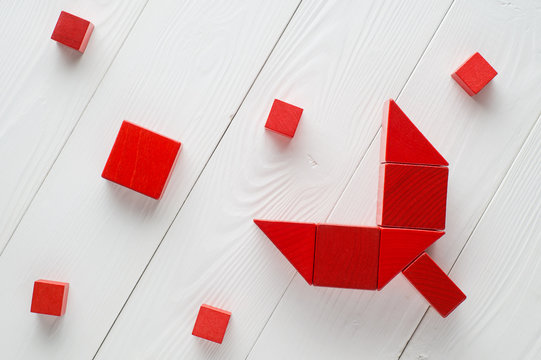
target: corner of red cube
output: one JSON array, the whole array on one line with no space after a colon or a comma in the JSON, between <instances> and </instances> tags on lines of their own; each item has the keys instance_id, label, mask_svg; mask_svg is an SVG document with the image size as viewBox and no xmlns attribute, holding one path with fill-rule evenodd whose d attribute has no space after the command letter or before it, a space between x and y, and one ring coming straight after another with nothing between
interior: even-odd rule
<instances>
[{"instance_id":1,"label":"corner of red cube","mask_svg":"<svg viewBox=\"0 0 541 360\"><path fill-rule=\"evenodd\" d=\"M192 335L211 341L221 344L223 340L230 318L231 312L204 304L200 308L193 330Z\"/></svg>"},{"instance_id":2,"label":"corner of red cube","mask_svg":"<svg viewBox=\"0 0 541 360\"><path fill-rule=\"evenodd\" d=\"M477 52L462 65L451 75L454 80L471 96L475 95L485 87L497 74L496 70Z\"/></svg>"},{"instance_id":3,"label":"corner of red cube","mask_svg":"<svg viewBox=\"0 0 541 360\"><path fill-rule=\"evenodd\" d=\"M275 99L268 117L265 127L267 129L286 136L292 138L295 133L303 111L303 109L277 99Z\"/></svg>"},{"instance_id":4,"label":"corner of red cube","mask_svg":"<svg viewBox=\"0 0 541 360\"><path fill-rule=\"evenodd\" d=\"M34 282L33 293L31 307L31 312L35 313L58 316L62 316L65 312L69 287L68 283L46 280L41 279Z\"/></svg>"},{"instance_id":5,"label":"corner of red cube","mask_svg":"<svg viewBox=\"0 0 541 360\"><path fill-rule=\"evenodd\" d=\"M86 48L94 27L94 25L88 21L64 11L63 10L60 14L51 38L52 39L64 45L72 48L82 53L84 52Z\"/></svg>"},{"instance_id":6,"label":"corner of red cube","mask_svg":"<svg viewBox=\"0 0 541 360\"><path fill-rule=\"evenodd\" d=\"M181 143L124 120L122 124L102 174L103 178L155 199L161 198L181 148Z\"/></svg>"}]
</instances>

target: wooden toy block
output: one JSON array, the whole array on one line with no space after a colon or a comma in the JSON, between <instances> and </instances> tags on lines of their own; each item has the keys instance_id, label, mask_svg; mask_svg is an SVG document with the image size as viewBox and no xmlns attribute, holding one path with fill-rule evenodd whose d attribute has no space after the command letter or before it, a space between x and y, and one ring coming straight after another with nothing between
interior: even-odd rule
<instances>
[{"instance_id":1,"label":"wooden toy block","mask_svg":"<svg viewBox=\"0 0 541 360\"><path fill-rule=\"evenodd\" d=\"M303 109L277 99L275 99L273 104L265 126L268 129L281 134L293 138L303 111Z\"/></svg>"},{"instance_id":2,"label":"wooden toy block","mask_svg":"<svg viewBox=\"0 0 541 360\"><path fill-rule=\"evenodd\" d=\"M259 227L310 285L312 284L314 263L314 259L316 235L316 224L310 223L285 222L261 220L254 219L255 224Z\"/></svg>"},{"instance_id":3,"label":"wooden toy block","mask_svg":"<svg viewBox=\"0 0 541 360\"><path fill-rule=\"evenodd\" d=\"M160 198L166 185L181 148L181 143L158 134L124 120L102 174L104 178L156 199Z\"/></svg>"},{"instance_id":4,"label":"wooden toy block","mask_svg":"<svg viewBox=\"0 0 541 360\"><path fill-rule=\"evenodd\" d=\"M380 145L380 158L381 162L394 163L419 164L442 166L446 166L449 164L409 119L405 114L391 98L384 105L384 112L382 124L382 133Z\"/></svg>"},{"instance_id":5,"label":"wooden toy block","mask_svg":"<svg viewBox=\"0 0 541 360\"><path fill-rule=\"evenodd\" d=\"M424 252L402 272L411 283L439 313L442 317L446 317L461 303L466 299L466 296L437 264Z\"/></svg>"},{"instance_id":6,"label":"wooden toy block","mask_svg":"<svg viewBox=\"0 0 541 360\"><path fill-rule=\"evenodd\" d=\"M223 340L230 318L231 312L204 304L200 308L193 330L192 335L211 341L221 344Z\"/></svg>"},{"instance_id":7,"label":"wooden toy block","mask_svg":"<svg viewBox=\"0 0 541 360\"><path fill-rule=\"evenodd\" d=\"M82 53L85 51L88 42L94 28L94 25L88 21L66 12L62 11L59 17L51 38L56 41L74 49Z\"/></svg>"},{"instance_id":8,"label":"wooden toy block","mask_svg":"<svg viewBox=\"0 0 541 360\"><path fill-rule=\"evenodd\" d=\"M494 68L477 52L473 55L451 75L454 80L471 96L475 95L487 85L497 74Z\"/></svg>"},{"instance_id":9,"label":"wooden toy block","mask_svg":"<svg viewBox=\"0 0 541 360\"><path fill-rule=\"evenodd\" d=\"M62 316L65 312L69 287L69 283L45 280L40 279L34 282L32 301L31 306L31 312L36 313L58 316Z\"/></svg>"},{"instance_id":10,"label":"wooden toy block","mask_svg":"<svg viewBox=\"0 0 541 360\"><path fill-rule=\"evenodd\" d=\"M322 286L374 290L377 288L377 280L380 230L376 227L361 227L318 224L316 234L316 243L313 285Z\"/></svg>"},{"instance_id":11,"label":"wooden toy block","mask_svg":"<svg viewBox=\"0 0 541 360\"><path fill-rule=\"evenodd\" d=\"M381 226L442 230L445 226L448 173L448 168L431 166L398 164L380 164L377 216L377 223Z\"/></svg>"},{"instance_id":12,"label":"wooden toy block","mask_svg":"<svg viewBox=\"0 0 541 360\"><path fill-rule=\"evenodd\" d=\"M380 290L391 280L405 268L439 238L444 235L444 231L438 231L414 229L380 227L380 235L379 260L378 275L378 290Z\"/></svg>"}]
</instances>

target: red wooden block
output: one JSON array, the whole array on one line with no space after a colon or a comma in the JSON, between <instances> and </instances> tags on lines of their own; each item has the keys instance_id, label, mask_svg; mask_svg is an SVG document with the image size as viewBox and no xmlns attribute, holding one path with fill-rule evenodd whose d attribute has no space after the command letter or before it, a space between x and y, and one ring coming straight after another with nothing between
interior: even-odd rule
<instances>
[{"instance_id":1,"label":"red wooden block","mask_svg":"<svg viewBox=\"0 0 541 360\"><path fill-rule=\"evenodd\" d=\"M316 234L316 244L313 285L323 286L375 290L377 286L378 260L380 231L378 227L360 227L318 224Z\"/></svg>"},{"instance_id":2,"label":"red wooden block","mask_svg":"<svg viewBox=\"0 0 541 360\"><path fill-rule=\"evenodd\" d=\"M494 68L477 52L472 56L451 75L454 80L471 96L475 95L487 85L497 74Z\"/></svg>"},{"instance_id":3,"label":"red wooden block","mask_svg":"<svg viewBox=\"0 0 541 360\"><path fill-rule=\"evenodd\" d=\"M223 340L230 318L231 312L227 311L204 304L200 308L193 330L192 335L221 344Z\"/></svg>"},{"instance_id":4,"label":"red wooden block","mask_svg":"<svg viewBox=\"0 0 541 360\"><path fill-rule=\"evenodd\" d=\"M153 198L159 199L166 185L181 147L181 143L140 127L124 120L102 174L102 177Z\"/></svg>"},{"instance_id":5,"label":"red wooden block","mask_svg":"<svg viewBox=\"0 0 541 360\"><path fill-rule=\"evenodd\" d=\"M267 236L309 284L312 284L314 263L314 259L316 235L316 224L310 223L303 223L270 221L253 219L254 221Z\"/></svg>"},{"instance_id":6,"label":"red wooden block","mask_svg":"<svg viewBox=\"0 0 541 360\"><path fill-rule=\"evenodd\" d=\"M384 112L382 124L382 133L380 145L380 158L381 162L434 165L446 166L449 164L417 128L392 99L384 103Z\"/></svg>"},{"instance_id":7,"label":"red wooden block","mask_svg":"<svg viewBox=\"0 0 541 360\"><path fill-rule=\"evenodd\" d=\"M88 21L66 12L62 11L60 15L52 35L50 38L82 53L84 52L94 27L94 25Z\"/></svg>"},{"instance_id":8,"label":"red wooden block","mask_svg":"<svg viewBox=\"0 0 541 360\"><path fill-rule=\"evenodd\" d=\"M379 257L378 278L378 290L382 289L384 286L405 268L439 238L444 235L443 231L422 230L418 229L392 228L380 227L381 234L380 239Z\"/></svg>"},{"instance_id":9,"label":"red wooden block","mask_svg":"<svg viewBox=\"0 0 541 360\"><path fill-rule=\"evenodd\" d=\"M426 253L423 253L402 272L412 284L439 313L442 317L446 317L461 303L466 299L466 295L461 291L447 275Z\"/></svg>"},{"instance_id":10,"label":"red wooden block","mask_svg":"<svg viewBox=\"0 0 541 360\"><path fill-rule=\"evenodd\" d=\"M273 104L265 126L268 129L289 137L293 137L294 135L303 111L303 109L279 100L275 99Z\"/></svg>"},{"instance_id":11,"label":"red wooden block","mask_svg":"<svg viewBox=\"0 0 541 360\"><path fill-rule=\"evenodd\" d=\"M31 312L50 315L61 316L65 313L68 293L69 288L69 284L61 282L45 280L37 280L34 284L31 308Z\"/></svg>"},{"instance_id":12,"label":"red wooden block","mask_svg":"<svg viewBox=\"0 0 541 360\"><path fill-rule=\"evenodd\" d=\"M444 230L445 224L448 172L448 168L431 166L398 164L380 164L377 218L378 225L384 226Z\"/></svg>"}]
</instances>

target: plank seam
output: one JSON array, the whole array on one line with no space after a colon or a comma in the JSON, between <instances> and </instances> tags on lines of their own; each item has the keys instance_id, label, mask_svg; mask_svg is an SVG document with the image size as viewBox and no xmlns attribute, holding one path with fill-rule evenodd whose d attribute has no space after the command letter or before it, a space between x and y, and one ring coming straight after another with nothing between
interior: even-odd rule
<instances>
[{"instance_id":1,"label":"plank seam","mask_svg":"<svg viewBox=\"0 0 541 360\"><path fill-rule=\"evenodd\" d=\"M282 37L298 9L303 0L300 0L276 41L267 56L259 70L247 90L245 94L220 137L215 147L212 151L191 187L189 191L172 220L151 256L140 275L125 301L102 340L92 359L95 359L117 321L145 273L158 251L160 247L179 214L190 196L192 192L220 144L236 116L261 73Z\"/></svg>"},{"instance_id":2,"label":"plank seam","mask_svg":"<svg viewBox=\"0 0 541 360\"><path fill-rule=\"evenodd\" d=\"M27 206L25 207L21 216L17 222L7 241L0 252L0 257L3 255L6 249L27 213L44 183L72 135L86 111L88 107L101 85L112 65L114 63L126 41L147 5L150 0L147 0L121 43L118 49L107 68L80 114L80 115L59 150L57 154L31 198Z\"/></svg>"},{"instance_id":3,"label":"plank seam","mask_svg":"<svg viewBox=\"0 0 541 360\"><path fill-rule=\"evenodd\" d=\"M505 173L505 174L498 186L492 195L490 199L474 227L468 236L466 241L460 250L452 265L447 273L449 275L452 271L461 255L475 233L478 226L484 218L486 213L490 207L494 200L494 199L505 183L507 178L510 176L510 172L517 160L521 154L526 144L529 140L532 135L533 131L538 125L541 121L541 114L539 114L536 120L527 135L515 157ZM406 343L399 356L397 360L400 360L415 334L424 320L428 311L430 307L429 305L425 311L425 312Z\"/></svg>"}]
</instances>

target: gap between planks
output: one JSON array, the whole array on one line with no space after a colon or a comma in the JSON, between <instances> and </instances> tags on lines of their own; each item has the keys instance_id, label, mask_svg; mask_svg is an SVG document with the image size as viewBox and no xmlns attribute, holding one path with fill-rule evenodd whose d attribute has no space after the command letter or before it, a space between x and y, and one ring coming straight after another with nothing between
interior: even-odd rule
<instances>
[{"instance_id":1,"label":"gap between planks","mask_svg":"<svg viewBox=\"0 0 541 360\"><path fill-rule=\"evenodd\" d=\"M246 99L267 63L290 23L300 6L303 0L300 0L271 49L247 90L234 113L230 118L230 120L217 142L215 146L195 180L172 220L155 249L136 282L127 297L122 306L105 335L92 358L95 359L103 345L131 297L150 264L154 258L161 245L175 221L187 201L200 178L221 142L230 127L238 112L244 103Z\"/></svg>"},{"instance_id":2,"label":"gap between planks","mask_svg":"<svg viewBox=\"0 0 541 360\"><path fill-rule=\"evenodd\" d=\"M124 39L122 40L118 49L111 60L105 71L81 112L79 116L59 150L38 186L27 205L23 211L13 230L9 236L7 241L4 246L0 251L0 258L4 253L5 251L19 227L28 210L29 209L48 176L75 130L88 107L98 90L125 43L130 34L141 16L150 0L146 0L146 1L126 35Z\"/></svg>"},{"instance_id":3,"label":"gap between planks","mask_svg":"<svg viewBox=\"0 0 541 360\"><path fill-rule=\"evenodd\" d=\"M532 135L533 131L539 122L541 122L541 112L537 118L527 135L515 157L506 171L501 181L498 185L476 223L468 236L466 241L460 250L458 254L447 273L448 276L452 271L463 252L477 228L483 219L488 209L494 200L494 199L502 187L506 180L509 175L510 171L513 167L519 156L523 150L525 145L529 140ZM427 307L420 320L416 326L410 337L404 346L397 360L403 359L402 357L418 329L428 313L429 307Z\"/></svg>"},{"instance_id":4,"label":"gap between planks","mask_svg":"<svg viewBox=\"0 0 541 360\"><path fill-rule=\"evenodd\" d=\"M331 217L338 204L342 198L345 192L366 156L368 151L376 139L381 130L381 126L380 126L369 143L356 166L349 179L346 183L340 194L327 217L326 216L325 223ZM396 98L397 101L413 75L419 64L433 40L455 2L455 0L453 0L445 12L440 22L432 35L428 41L426 46L400 90ZM246 360L248 359L268 323L274 314L277 308L293 281L298 272L295 272L273 309L267 320L259 333L245 359ZM413 332L406 344L407 345L413 336ZM420 323L419 321L415 329L417 329ZM426 313L426 311L422 319L423 319ZM400 355L402 356L403 350Z\"/></svg>"}]
</instances>

